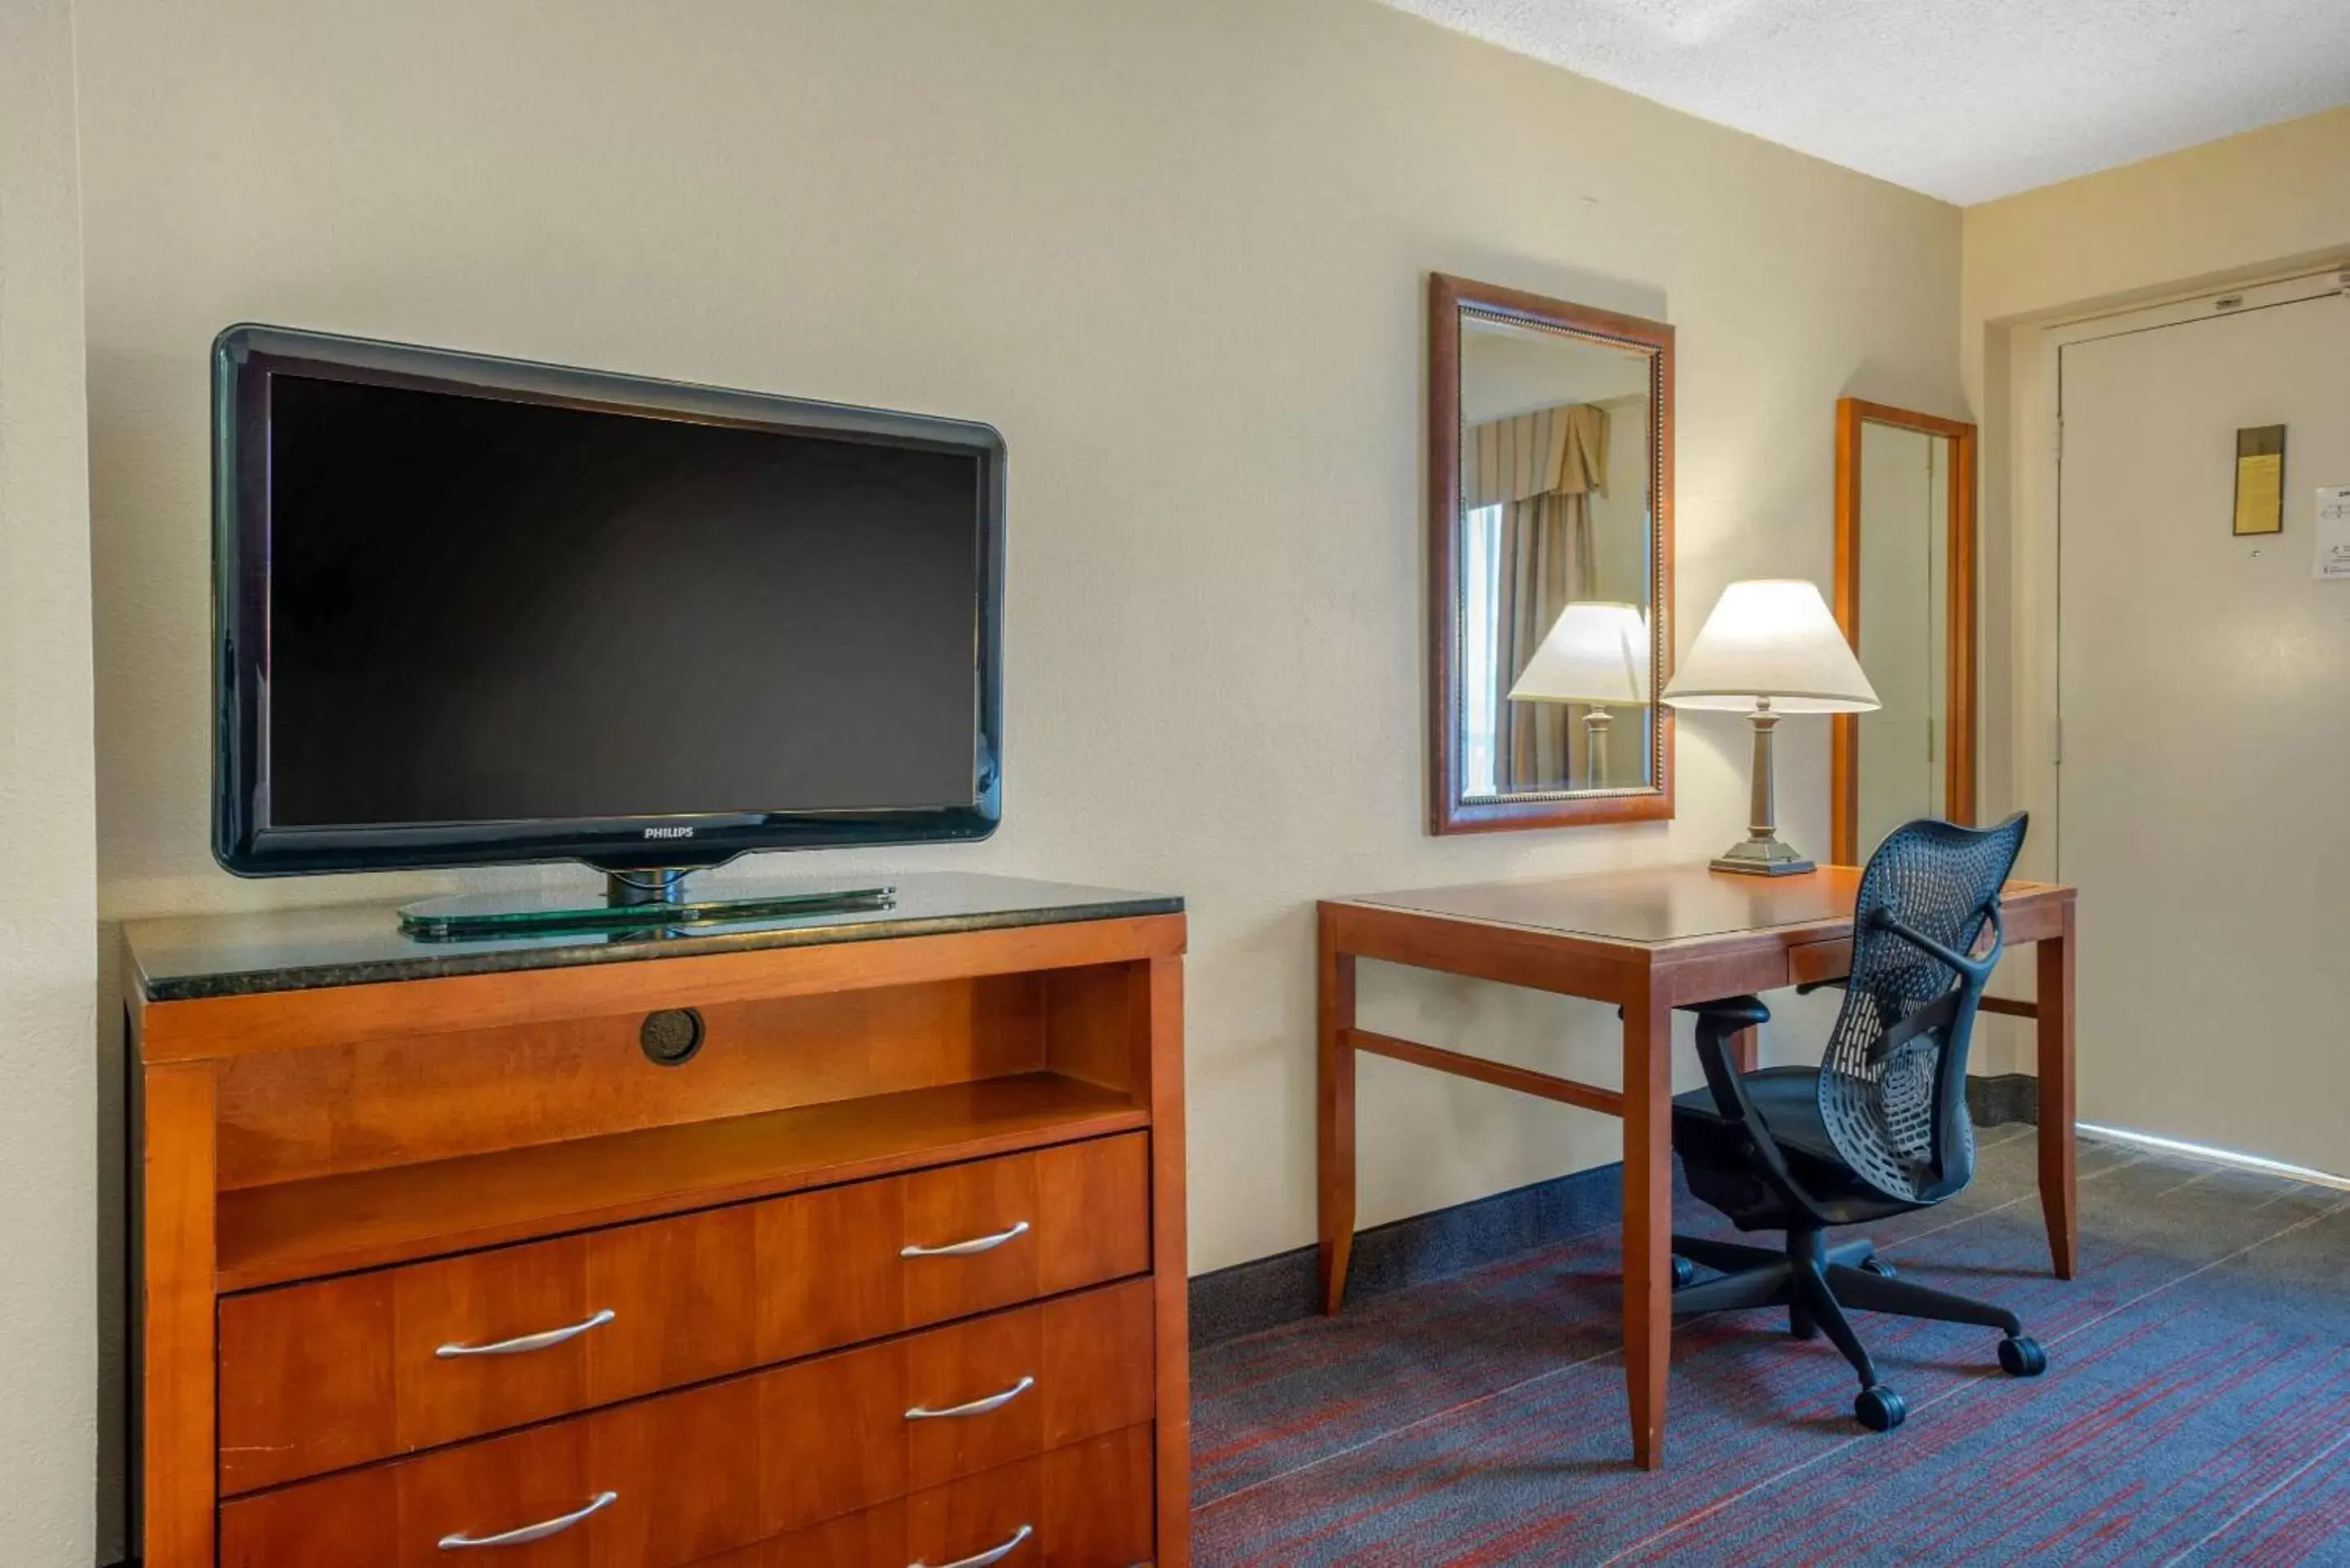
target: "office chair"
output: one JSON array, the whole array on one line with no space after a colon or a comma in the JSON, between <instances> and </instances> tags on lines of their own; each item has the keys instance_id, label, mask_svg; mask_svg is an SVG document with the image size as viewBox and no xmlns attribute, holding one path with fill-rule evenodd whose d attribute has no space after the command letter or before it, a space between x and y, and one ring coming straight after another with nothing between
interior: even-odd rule
<instances>
[{"instance_id":1,"label":"office chair","mask_svg":"<svg viewBox=\"0 0 2350 1568\"><path fill-rule=\"evenodd\" d=\"M1985 983L2005 942L1998 896L2020 852L2027 819L2022 813L1986 831L1931 820L1910 823L1889 835L1868 861L1857 894L1849 977L1844 1000L1822 1067L1735 1072L1727 1051L1731 1035L1768 1020L1768 1010L1752 995L1697 1005L1697 1044L1708 1086L1674 1099L1672 1137L1692 1192L1744 1230L1784 1230L1784 1252L1678 1234L1672 1239L1676 1314L1784 1305L1795 1338L1825 1332L1855 1367L1862 1386L1854 1414L1866 1428L1888 1432L1907 1417L1902 1397L1884 1385L1845 1315L1847 1308L2000 1328L1999 1363L2008 1374L2029 1377L2045 1370L2045 1353L2008 1310L1898 1280L1865 1239L1828 1247L1823 1232L1929 1207L1960 1192L1972 1179L1976 1147L1965 1099L1969 1041ZM1722 1271L1723 1276L1697 1283L1694 1263ZM1971 956L1987 926L1993 940L1981 957Z\"/></svg>"}]
</instances>

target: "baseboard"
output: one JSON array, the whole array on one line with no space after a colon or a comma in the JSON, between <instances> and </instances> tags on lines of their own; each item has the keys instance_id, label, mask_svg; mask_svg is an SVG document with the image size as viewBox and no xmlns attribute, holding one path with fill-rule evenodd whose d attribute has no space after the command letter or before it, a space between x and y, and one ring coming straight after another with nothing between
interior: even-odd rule
<instances>
[{"instance_id":1,"label":"baseboard","mask_svg":"<svg viewBox=\"0 0 2350 1568\"><path fill-rule=\"evenodd\" d=\"M1993 1126L2018 1122L2036 1124L2038 1119L2037 1078L2030 1074L2011 1074L1970 1077L1967 1085L1970 1117L1979 1126Z\"/></svg>"},{"instance_id":2,"label":"baseboard","mask_svg":"<svg viewBox=\"0 0 2350 1568\"><path fill-rule=\"evenodd\" d=\"M1621 1210L1621 1163L1604 1166L1359 1231L1351 1254L1347 1298L1353 1303L1450 1275L1617 1220ZM1196 1349L1315 1314L1320 1310L1317 1247L1307 1246L1194 1277L1190 1283L1191 1343Z\"/></svg>"}]
</instances>

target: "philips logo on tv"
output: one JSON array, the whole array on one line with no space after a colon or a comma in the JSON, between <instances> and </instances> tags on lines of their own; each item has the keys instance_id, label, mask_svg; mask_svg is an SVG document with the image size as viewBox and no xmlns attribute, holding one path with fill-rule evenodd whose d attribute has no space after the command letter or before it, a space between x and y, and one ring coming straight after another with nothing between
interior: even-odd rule
<instances>
[{"instance_id":1,"label":"philips logo on tv","mask_svg":"<svg viewBox=\"0 0 2350 1568\"><path fill-rule=\"evenodd\" d=\"M691 826L653 826L643 829L643 836L648 840L671 840L691 839L694 835L694 828Z\"/></svg>"}]
</instances>

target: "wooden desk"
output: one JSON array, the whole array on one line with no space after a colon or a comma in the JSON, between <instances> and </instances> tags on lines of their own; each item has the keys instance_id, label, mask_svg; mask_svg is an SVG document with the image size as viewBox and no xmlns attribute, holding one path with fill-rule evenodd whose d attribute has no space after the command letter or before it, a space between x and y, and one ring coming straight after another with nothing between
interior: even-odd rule
<instances>
[{"instance_id":1,"label":"wooden desk","mask_svg":"<svg viewBox=\"0 0 2350 1568\"><path fill-rule=\"evenodd\" d=\"M1700 867L1671 867L1524 882L1481 884L1321 902L1318 924L1318 1119L1320 1257L1325 1311L1335 1314L1343 1300L1356 1215L1355 1054L1367 1052L1622 1117L1624 1124L1624 1351L1635 1461L1647 1469L1661 1462L1671 1321L1671 1014L1676 1006L1845 976L1849 968L1851 919L1860 871L1844 867L1775 880L1716 874ZM1357 1028L1355 965L1362 957L1617 1004L1623 1019L1621 1089L1593 1085ZM2037 1002L1987 998L1987 1010L2037 1018L2040 1184L2055 1274L2072 1278L2075 1258L2074 1044L2074 891L2068 887L2014 882L2003 893L2008 941L2037 944ZM1752 1033L1742 1044L1743 1065L1754 1065Z\"/></svg>"}]
</instances>

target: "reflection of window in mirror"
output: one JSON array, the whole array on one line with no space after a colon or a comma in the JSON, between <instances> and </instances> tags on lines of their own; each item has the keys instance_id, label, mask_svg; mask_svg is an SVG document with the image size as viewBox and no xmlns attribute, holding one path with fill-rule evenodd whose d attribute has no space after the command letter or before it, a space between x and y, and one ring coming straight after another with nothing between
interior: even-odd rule
<instances>
[{"instance_id":1,"label":"reflection of window in mirror","mask_svg":"<svg viewBox=\"0 0 2350 1568\"><path fill-rule=\"evenodd\" d=\"M1499 566L1503 508L1494 504L1468 511L1464 515L1463 566L1465 625L1463 634L1464 685L1464 789L1468 794L1488 796L1497 793L1495 743L1497 698L1510 684L1501 667L1494 609Z\"/></svg>"}]
</instances>

